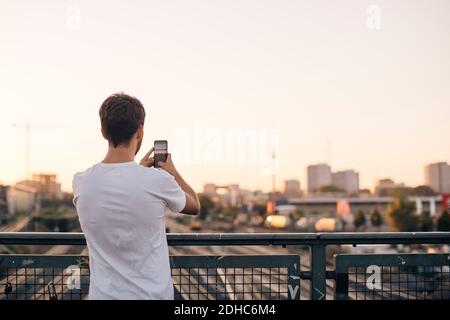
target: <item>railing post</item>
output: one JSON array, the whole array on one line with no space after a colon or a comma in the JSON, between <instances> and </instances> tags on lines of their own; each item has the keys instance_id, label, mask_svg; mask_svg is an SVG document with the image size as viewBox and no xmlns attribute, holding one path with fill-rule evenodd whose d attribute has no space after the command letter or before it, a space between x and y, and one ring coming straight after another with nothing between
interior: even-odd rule
<instances>
[{"instance_id":1,"label":"railing post","mask_svg":"<svg viewBox=\"0 0 450 320\"><path fill-rule=\"evenodd\" d=\"M311 246L311 288L310 290L311 300L326 300L326 246L323 244L315 244Z\"/></svg>"}]
</instances>

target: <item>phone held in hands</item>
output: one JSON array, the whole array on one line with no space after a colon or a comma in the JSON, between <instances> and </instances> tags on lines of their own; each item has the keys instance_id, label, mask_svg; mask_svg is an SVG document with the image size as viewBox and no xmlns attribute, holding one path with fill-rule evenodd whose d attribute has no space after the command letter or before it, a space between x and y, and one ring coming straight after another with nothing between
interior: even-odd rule
<instances>
[{"instance_id":1,"label":"phone held in hands","mask_svg":"<svg viewBox=\"0 0 450 320\"><path fill-rule=\"evenodd\" d=\"M166 162L167 158L168 150L168 144L167 140L155 140L154 143L154 167L158 169L158 162Z\"/></svg>"}]
</instances>

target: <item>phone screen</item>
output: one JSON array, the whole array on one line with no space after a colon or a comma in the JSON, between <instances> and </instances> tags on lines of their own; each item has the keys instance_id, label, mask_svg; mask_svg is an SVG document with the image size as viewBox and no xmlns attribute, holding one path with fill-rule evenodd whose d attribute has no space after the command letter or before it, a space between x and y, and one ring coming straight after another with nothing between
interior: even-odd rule
<instances>
[{"instance_id":1,"label":"phone screen","mask_svg":"<svg viewBox=\"0 0 450 320\"><path fill-rule=\"evenodd\" d=\"M154 143L154 153L155 167L158 167L158 162L164 162L167 160L168 144L167 140L156 140Z\"/></svg>"}]
</instances>

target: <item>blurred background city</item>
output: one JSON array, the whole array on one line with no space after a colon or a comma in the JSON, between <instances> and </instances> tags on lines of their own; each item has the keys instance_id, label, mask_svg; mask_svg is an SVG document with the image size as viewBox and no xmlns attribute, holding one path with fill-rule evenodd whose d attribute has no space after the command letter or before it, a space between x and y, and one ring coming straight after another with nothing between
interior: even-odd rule
<instances>
[{"instance_id":1,"label":"blurred background city","mask_svg":"<svg viewBox=\"0 0 450 320\"><path fill-rule=\"evenodd\" d=\"M284 186L280 191L276 188L269 192L241 188L238 183L222 185L207 182L199 194L202 207L200 215L196 218L168 213L172 219L181 224L190 226L191 231L248 232L286 231L309 232L360 231L450 231L450 218L448 214L450 203L450 165L444 162L424 165L424 183L417 186L408 186L401 182L396 182L390 178L382 178L376 181L372 189L361 189L359 185L359 173L353 170L347 170L334 172L330 166L322 163L306 167L308 181L303 189L299 180L293 179L283 181ZM72 203L73 194L67 192L63 192L55 174L47 173L32 174L30 179L19 181L13 185L0 185L0 215L2 224L15 223L23 230L46 231L68 231L79 230L76 212Z\"/></svg>"},{"instance_id":2,"label":"blurred background city","mask_svg":"<svg viewBox=\"0 0 450 320\"><path fill-rule=\"evenodd\" d=\"M3 37L0 81L2 96L0 124L3 146L0 180L0 220L5 229L13 222L28 230L70 231L79 229L71 197L71 179L73 174L101 161L106 145L100 134L97 112L101 101L112 92L123 91L140 97L147 109L146 136L141 156L155 139L167 139L176 164L201 196L202 212L199 218L171 217L192 231L250 232L277 231L417 231L448 230L448 201L450 190L450 148L448 120L450 116L450 23L445 13L450 10L448 2L435 0L429 2L397 0L369 4L350 0L347 4L295 2L247 1L243 4L196 1L190 4L128 3L117 1L104 3L43 1L38 4L23 1L3 3L0 26Z\"/></svg>"},{"instance_id":3,"label":"blurred background city","mask_svg":"<svg viewBox=\"0 0 450 320\"><path fill-rule=\"evenodd\" d=\"M125 1L0 1L0 86L1 90L0 115L1 156L0 169L0 232L32 231L59 232L81 232L72 198L71 181L73 174L101 161L107 146L100 133L98 110L102 101L112 93L122 91L140 98L147 110L144 144L137 158L146 153L156 139L166 139L178 169L199 193L202 213L195 217L167 213L167 231L177 233L240 233L450 231L450 2L445 0L311 1ZM327 259L337 252L448 252L448 245L409 245L393 244L366 247L332 246ZM1 244L1 253L86 254L86 250L69 246L57 248L52 246L35 247ZM183 249L171 248L171 253L208 254L215 250ZM274 248L265 247L263 251L238 247L246 253L280 253Z\"/></svg>"}]
</instances>

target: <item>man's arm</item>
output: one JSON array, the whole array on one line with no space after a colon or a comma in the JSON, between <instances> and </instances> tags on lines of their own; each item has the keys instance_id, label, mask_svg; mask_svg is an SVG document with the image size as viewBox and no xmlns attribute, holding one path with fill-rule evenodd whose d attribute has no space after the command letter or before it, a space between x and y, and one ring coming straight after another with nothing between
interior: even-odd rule
<instances>
[{"instance_id":1,"label":"man's arm","mask_svg":"<svg viewBox=\"0 0 450 320\"><path fill-rule=\"evenodd\" d=\"M199 214L200 210L200 203L196 193L192 188L182 177L178 172L175 167L172 161L170 153L168 154L166 162L159 162L157 165L166 171L173 176L178 184L185 193L186 197L186 201L185 208L180 212L186 214L195 215Z\"/></svg>"}]
</instances>

